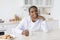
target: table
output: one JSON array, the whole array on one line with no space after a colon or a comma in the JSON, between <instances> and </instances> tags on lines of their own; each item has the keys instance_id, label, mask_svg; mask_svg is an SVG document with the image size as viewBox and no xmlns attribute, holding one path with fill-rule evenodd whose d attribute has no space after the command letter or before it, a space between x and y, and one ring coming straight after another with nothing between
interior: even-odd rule
<instances>
[{"instance_id":1,"label":"table","mask_svg":"<svg viewBox=\"0 0 60 40\"><path fill-rule=\"evenodd\" d=\"M42 31L38 32L33 32L32 34L34 35L30 35L29 37L27 37L21 35L20 37L20 35L13 40L60 40L60 29L58 30L59 29L53 31L52 29L52 31L48 33L40 32ZM5 33L9 32L10 34L11 29L16 27L18 25L18 21L17 23L4 23L0 24L0 26L5 27L7 28L7 32ZM54 21L47 21L48 23L48 27L51 28L53 27L54 29L56 25L57 28L58 26L57 27L58 23L59 22ZM54 24L54 25L53 26L53 24Z\"/></svg>"},{"instance_id":2,"label":"table","mask_svg":"<svg viewBox=\"0 0 60 40\"><path fill-rule=\"evenodd\" d=\"M60 40L60 29L56 29L52 31L47 33L41 32L33 32L33 35L28 36L30 37L20 36L17 37L13 40Z\"/></svg>"}]
</instances>

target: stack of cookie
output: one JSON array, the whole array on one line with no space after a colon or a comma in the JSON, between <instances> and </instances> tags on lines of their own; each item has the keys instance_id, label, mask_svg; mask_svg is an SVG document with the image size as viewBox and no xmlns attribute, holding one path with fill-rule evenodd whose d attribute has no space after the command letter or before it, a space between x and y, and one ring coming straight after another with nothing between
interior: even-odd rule
<instances>
[{"instance_id":1,"label":"stack of cookie","mask_svg":"<svg viewBox=\"0 0 60 40\"><path fill-rule=\"evenodd\" d=\"M12 40L13 38L13 36L9 35L2 35L1 37L0 35L0 40Z\"/></svg>"}]
</instances>

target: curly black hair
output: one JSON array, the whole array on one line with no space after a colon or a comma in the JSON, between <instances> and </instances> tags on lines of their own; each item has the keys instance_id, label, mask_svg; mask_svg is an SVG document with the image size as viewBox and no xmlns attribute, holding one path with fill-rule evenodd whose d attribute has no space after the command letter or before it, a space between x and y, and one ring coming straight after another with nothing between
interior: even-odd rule
<instances>
[{"instance_id":1,"label":"curly black hair","mask_svg":"<svg viewBox=\"0 0 60 40\"><path fill-rule=\"evenodd\" d=\"M33 8L37 9L37 10L39 9L35 6L31 6L29 9L29 13L30 11L30 9Z\"/></svg>"}]
</instances>

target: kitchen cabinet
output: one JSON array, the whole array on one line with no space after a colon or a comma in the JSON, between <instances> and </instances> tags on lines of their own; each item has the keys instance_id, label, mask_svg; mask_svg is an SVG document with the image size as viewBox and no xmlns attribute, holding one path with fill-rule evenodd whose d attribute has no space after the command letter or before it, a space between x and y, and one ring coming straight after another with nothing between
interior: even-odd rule
<instances>
[{"instance_id":1,"label":"kitchen cabinet","mask_svg":"<svg viewBox=\"0 0 60 40\"><path fill-rule=\"evenodd\" d=\"M60 28L59 27L58 25L60 24L58 22L60 21L56 20L48 20L46 21L47 23L48 28L50 31L53 30Z\"/></svg>"},{"instance_id":2,"label":"kitchen cabinet","mask_svg":"<svg viewBox=\"0 0 60 40\"><path fill-rule=\"evenodd\" d=\"M18 27L16 26L20 23L18 22L7 22L5 23L0 23L0 30L1 32L5 32L5 34L10 34L12 29L16 27Z\"/></svg>"},{"instance_id":3,"label":"kitchen cabinet","mask_svg":"<svg viewBox=\"0 0 60 40\"><path fill-rule=\"evenodd\" d=\"M28 11L29 7L34 5L38 7L39 13L39 15L43 14L42 15L46 14L48 16L50 12L51 14L52 7L53 9L54 0L24 0L24 4L26 4L22 7L25 14L27 15L29 15L25 13L30 13Z\"/></svg>"},{"instance_id":4,"label":"kitchen cabinet","mask_svg":"<svg viewBox=\"0 0 60 40\"><path fill-rule=\"evenodd\" d=\"M52 7L54 2L54 0L24 0L25 6L28 6L35 5L39 7Z\"/></svg>"}]
</instances>

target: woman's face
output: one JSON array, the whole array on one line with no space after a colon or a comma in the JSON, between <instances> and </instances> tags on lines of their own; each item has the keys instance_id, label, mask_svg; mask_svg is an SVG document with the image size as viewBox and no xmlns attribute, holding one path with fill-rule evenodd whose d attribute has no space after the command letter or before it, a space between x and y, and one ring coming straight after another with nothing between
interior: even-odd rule
<instances>
[{"instance_id":1,"label":"woman's face","mask_svg":"<svg viewBox=\"0 0 60 40\"><path fill-rule=\"evenodd\" d=\"M31 8L29 14L31 17L31 18L35 18L33 19L37 18L38 14L38 10L35 8Z\"/></svg>"}]
</instances>

